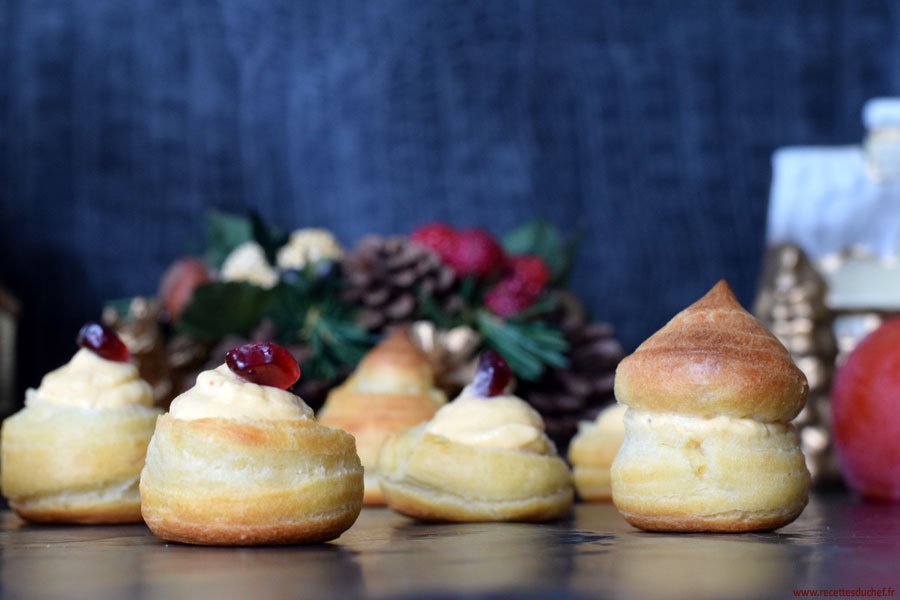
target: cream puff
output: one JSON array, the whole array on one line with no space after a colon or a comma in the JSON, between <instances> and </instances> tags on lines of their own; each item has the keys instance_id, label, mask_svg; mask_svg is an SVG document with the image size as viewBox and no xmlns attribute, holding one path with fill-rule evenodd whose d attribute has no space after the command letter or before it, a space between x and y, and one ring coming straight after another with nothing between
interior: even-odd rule
<instances>
[{"instance_id":1,"label":"cream puff","mask_svg":"<svg viewBox=\"0 0 900 600\"><path fill-rule=\"evenodd\" d=\"M610 467L625 436L625 432L623 420L627 407L619 403L603 409L594 421L583 421L579 423L578 429L569 446L568 457L573 467L574 484L579 497L586 502L607 501L611 500Z\"/></svg>"},{"instance_id":2,"label":"cream puff","mask_svg":"<svg viewBox=\"0 0 900 600\"><path fill-rule=\"evenodd\" d=\"M617 366L614 391L619 402L629 407L624 419L626 436L612 466L612 492L615 505L629 523L646 530L729 532L772 530L792 522L806 506L810 478L792 421L805 404L808 382L781 343L756 319L742 308L724 279L705 296L680 313Z\"/></svg>"},{"instance_id":3,"label":"cream puff","mask_svg":"<svg viewBox=\"0 0 900 600\"><path fill-rule=\"evenodd\" d=\"M268 342L239 347L226 355L226 365L199 374L195 386L173 400L169 412L158 419L140 482L142 513L151 532L165 540L204 545L246 545L312 543L334 539L353 524L360 513L363 491L363 472L352 435L317 423L305 401L286 390L300 377L299 366L285 349Z\"/></svg>"},{"instance_id":4,"label":"cream puff","mask_svg":"<svg viewBox=\"0 0 900 600\"><path fill-rule=\"evenodd\" d=\"M427 521L544 521L561 517L569 511L573 498L572 478L568 468L545 433L541 416L524 401L505 392L512 376L509 368L500 356L490 350L483 354L475 379L457 399L441 408L432 419L409 430L391 435L382 446L378 461L382 490L389 508L406 515Z\"/></svg>"},{"instance_id":5,"label":"cream puff","mask_svg":"<svg viewBox=\"0 0 900 600\"><path fill-rule=\"evenodd\" d=\"M398 329L365 356L352 376L343 384L332 390L318 416L318 422L329 427L340 428L355 436L358 453L365 471L365 486L364 505L384 505L385 501L380 489L376 467L378 453L383 442L392 433L410 428L431 418L446 401L445 393L434 386L434 378L428 358L414 345L405 329Z\"/></svg>"},{"instance_id":6,"label":"cream puff","mask_svg":"<svg viewBox=\"0 0 900 600\"><path fill-rule=\"evenodd\" d=\"M78 340L81 348L67 364L45 375L37 389L26 390L25 408L3 421L0 445L2 489L12 509L24 519L35 522L76 523L106 523L137 522L141 520L138 480L159 410L154 408L151 386L139 376L137 368L129 361L129 353L114 332L93 322L81 329Z\"/></svg>"}]
</instances>

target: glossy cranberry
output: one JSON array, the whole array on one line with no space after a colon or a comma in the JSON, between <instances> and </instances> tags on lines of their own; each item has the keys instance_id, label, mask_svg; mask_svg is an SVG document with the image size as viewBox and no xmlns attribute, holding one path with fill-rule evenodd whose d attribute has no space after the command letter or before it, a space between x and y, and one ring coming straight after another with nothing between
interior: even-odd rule
<instances>
[{"instance_id":1,"label":"glossy cranberry","mask_svg":"<svg viewBox=\"0 0 900 600\"><path fill-rule=\"evenodd\" d=\"M76 342L78 346L89 349L104 359L120 362L129 362L130 354L127 348L114 331L95 322L84 324L78 334Z\"/></svg>"},{"instance_id":2,"label":"glossy cranberry","mask_svg":"<svg viewBox=\"0 0 900 600\"><path fill-rule=\"evenodd\" d=\"M504 393L512 378L512 371L504 359L496 352L492 350L486 350L481 356L476 374L472 384L473 391L480 396L487 397L497 396Z\"/></svg>"},{"instance_id":3,"label":"glossy cranberry","mask_svg":"<svg viewBox=\"0 0 900 600\"><path fill-rule=\"evenodd\" d=\"M286 349L273 342L247 344L231 350L226 355L226 363L231 371L244 379L260 385L274 387L285 390L291 387L300 377L301 373L298 363Z\"/></svg>"}]
</instances>

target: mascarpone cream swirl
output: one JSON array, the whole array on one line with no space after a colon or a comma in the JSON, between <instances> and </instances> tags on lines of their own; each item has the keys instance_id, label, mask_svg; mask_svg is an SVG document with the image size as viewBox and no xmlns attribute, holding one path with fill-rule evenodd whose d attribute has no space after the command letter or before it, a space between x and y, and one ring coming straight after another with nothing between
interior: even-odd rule
<instances>
[{"instance_id":1,"label":"mascarpone cream swirl","mask_svg":"<svg viewBox=\"0 0 900 600\"><path fill-rule=\"evenodd\" d=\"M544 423L539 413L523 400L513 395L503 395L487 398L476 396L468 386L457 399L439 409L426 428L427 433L443 436L455 442L471 446L524 450L541 454L547 454L551 444L544 431Z\"/></svg>"},{"instance_id":2,"label":"mascarpone cream swirl","mask_svg":"<svg viewBox=\"0 0 900 600\"><path fill-rule=\"evenodd\" d=\"M286 420L313 419L313 411L301 398L287 391L274 387L261 385L242 379L231 371L227 365L223 364L215 369L201 372L198 376L194 386L174 399L168 413L174 418L185 420L193 420L206 418Z\"/></svg>"},{"instance_id":3,"label":"mascarpone cream swirl","mask_svg":"<svg viewBox=\"0 0 900 600\"><path fill-rule=\"evenodd\" d=\"M89 349L81 348L67 364L46 374L37 390L31 389L27 390L25 403L27 407L62 406L93 409L107 409L131 406L142 406L149 407L153 405L153 398L151 386L141 378L136 367L128 362L111 361L101 357Z\"/></svg>"}]
</instances>

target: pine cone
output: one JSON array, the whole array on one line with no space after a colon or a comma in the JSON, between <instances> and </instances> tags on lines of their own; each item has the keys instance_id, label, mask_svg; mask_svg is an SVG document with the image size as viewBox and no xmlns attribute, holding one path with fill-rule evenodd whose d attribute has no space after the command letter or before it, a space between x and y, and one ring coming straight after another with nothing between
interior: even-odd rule
<instances>
[{"instance_id":1,"label":"pine cone","mask_svg":"<svg viewBox=\"0 0 900 600\"><path fill-rule=\"evenodd\" d=\"M384 237L368 236L360 241L342 260L342 267L348 282L345 298L362 306L358 324L368 331L380 331L389 325L409 322L414 318L421 296L431 296L440 308L446 312L452 313L460 309L461 299L456 292L456 277L451 268L443 264L438 256L430 250L401 236Z\"/></svg>"},{"instance_id":2,"label":"pine cone","mask_svg":"<svg viewBox=\"0 0 900 600\"><path fill-rule=\"evenodd\" d=\"M570 345L568 356L570 363L568 367L549 370L536 382L519 381L519 394L530 402L544 417L548 435L555 443L561 455L565 456L570 440L577 430L578 422L582 420L592 420L604 408L615 401L613 390L616 365L625 355L619 342L613 337L614 331L611 325L600 322L586 323L583 308L574 297L564 293L560 299L562 304L552 318L562 329Z\"/></svg>"}]
</instances>

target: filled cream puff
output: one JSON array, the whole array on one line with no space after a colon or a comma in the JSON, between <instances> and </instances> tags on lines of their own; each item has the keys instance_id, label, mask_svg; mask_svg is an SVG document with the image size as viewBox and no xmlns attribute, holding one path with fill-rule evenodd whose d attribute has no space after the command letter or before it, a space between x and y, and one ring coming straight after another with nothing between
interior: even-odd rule
<instances>
[{"instance_id":1,"label":"filled cream puff","mask_svg":"<svg viewBox=\"0 0 900 600\"><path fill-rule=\"evenodd\" d=\"M104 523L137 522L141 520L138 480L159 410L154 408L151 387L139 375L136 367L130 363L127 349L113 332L97 324L87 324L78 336L81 348L67 364L45 375L37 389L26 390L25 408L3 421L0 445L2 489L13 510L24 519L35 522Z\"/></svg>"},{"instance_id":2,"label":"filled cream puff","mask_svg":"<svg viewBox=\"0 0 900 600\"><path fill-rule=\"evenodd\" d=\"M312 411L302 399L286 390L299 378L299 367L287 351L275 344L262 343L244 346L228 352L225 365L199 374L195 386L174 399L168 413L159 417L140 482L143 518L153 533L166 540L207 545L245 545L311 543L334 539L353 524L360 513L363 491L363 471L351 434L316 423Z\"/></svg>"},{"instance_id":3,"label":"filled cream puff","mask_svg":"<svg viewBox=\"0 0 900 600\"><path fill-rule=\"evenodd\" d=\"M483 354L475 380L452 402L441 408L431 420L406 431L391 435L382 447L378 460L382 491L390 508L408 516L428 521L543 521L561 517L569 511L573 498L572 478L568 468L545 433L541 416L523 400L505 391L512 377L509 368L500 356L490 350Z\"/></svg>"},{"instance_id":4,"label":"filled cream puff","mask_svg":"<svg viewBox=\"0 0 900 600\"><path fill-rule=\"evenodd\" d=\"M578 429L569 446L568 457L573 467L574 484L579 497L585 501L607 501L611 500L610 468L625 435L623 420L627 407L620 404L614 404L600 412L594 421L580 421Z\"/></svg>"},{"instance_id":5,"label":"filled cream puff","mask_svg":"<svg viewBox=\"0 0 900 600\"><path fill-rule=\"evenodd\" d=\"M629 407L624 419L626 436L611 468L613 502L624 517L635 526L649 530L731 532L770 530L794 521L806 505L810 478L792 421L804 405L808 388L804 374L794 365L786 348L757 320L741 307L725 280L721 281L705 296L680 313L618 365L614 387L618 401Z\"/></svg>"},{"instance_id":6,"label":"filled cream puff","mask_svg":"<svg viewBox=\"0 0 900 600\"><path fill-rule=\"evenodd\" d=\"M380 489L376 467L378 453L384 440L392 433L410 428L431 418L446 401L446 395L434 385L434 378L428 358L411 342L406 329L398 329L365 356L354 373L346 382L332 390L318 416L318 422L329 427L340 428L355 436L358 453L365 471L365 486L364 505L384 505L385 501Z\"/></svg>"}]
</instances>

